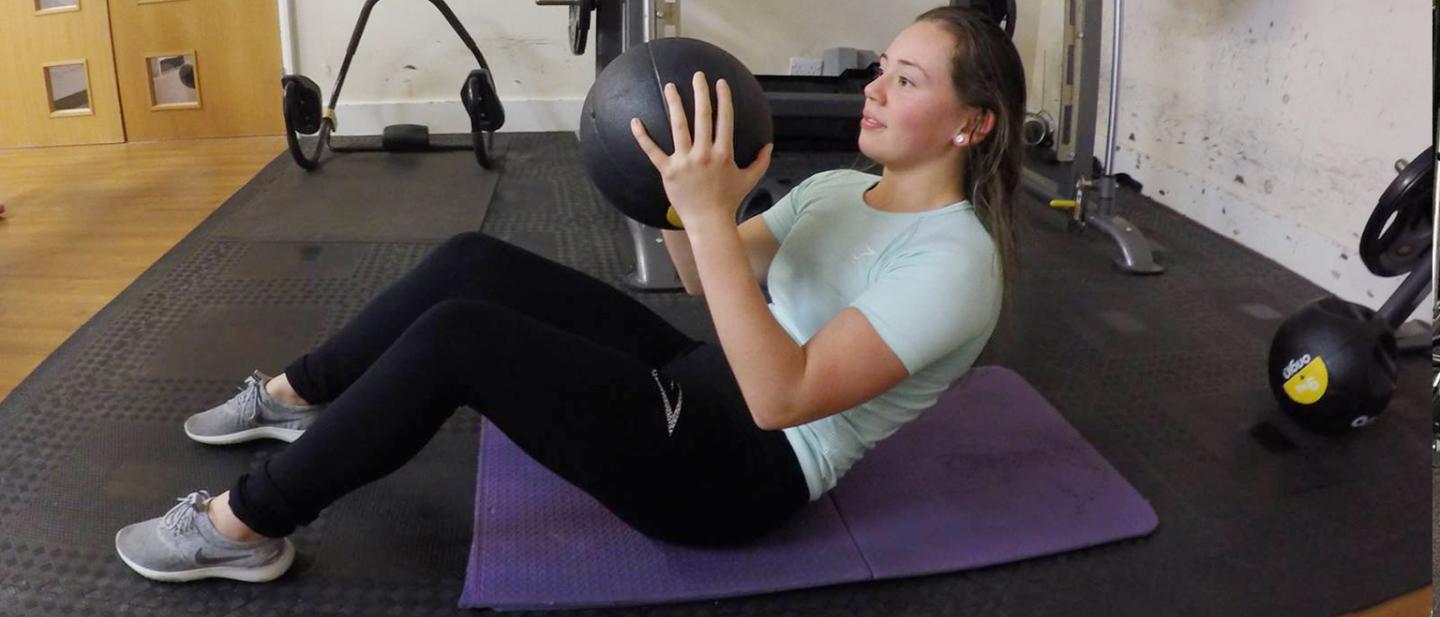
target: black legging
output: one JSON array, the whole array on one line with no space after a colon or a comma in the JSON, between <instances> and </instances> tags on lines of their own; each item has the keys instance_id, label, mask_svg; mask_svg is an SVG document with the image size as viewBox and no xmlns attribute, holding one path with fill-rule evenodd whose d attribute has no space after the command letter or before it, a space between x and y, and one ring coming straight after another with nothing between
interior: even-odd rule
<instances>
[{"instance_id":1,"label":"black legging","mask_svg":"<svg viewBox=\"0 0 1440 617\"><path fill-rule=\"evenodd\" d=\"M536 461L594 497L631 526L650 537L681 544L714 545L747 540L775 528L809 500L805 480L791 446L781 431L763 431L754 424L719 346L688 338L643 304L588 275L481 233L464 233L449 240L375 299L337 334L284 370L295 391L308 402L329 404L303 436L252 473L241 476L231 491L230 506L241 521L263 536L282 537L313 521L324 507L357 488L393 472L416 455L461 404L479 411ZM681 408L672 428L666 414L667 404Z\"/></svg>"}]
</instances>

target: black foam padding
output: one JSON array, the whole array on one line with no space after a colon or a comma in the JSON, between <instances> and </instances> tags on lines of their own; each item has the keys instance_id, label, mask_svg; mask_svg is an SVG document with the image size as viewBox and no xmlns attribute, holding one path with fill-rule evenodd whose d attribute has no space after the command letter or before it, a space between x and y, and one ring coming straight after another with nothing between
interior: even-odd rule
<instances>
[{"instance_id":1,"label":"black foam padding","mask_svg":"<svg viewBox=\"0 0 1440 617\"><path fill-rule=\"evenodd\" d=\"M0 405L0 615L457 615L470 532L478 422L472 413L458 412L412 463L344 498L292 537L301 557L290 574L262 586L217 580L180 585L152 583L131 572L113 553L113 533L126 524L160 515L189 490L223 490L248 467L284 449L279 441L210 448L187 440L179 426L186 416L227 398L250 367L275 370L297 350L317 343L454 231L481 229L617 285L634 265L626 223L586 182L573 134L497 134L499 177L491 200L471 153L345 154L308 175L282 155L68 340ZM1422 356L1402 358L1398 395L1379 423L1343 440L1323 438L1298 429L1274 407L1263 373L1268 342L1280 318L1322 291L1263 257L1125 190L1117 210L1163 246L1164 275L1139 278L1114 271L1115 245L1096 232L1066 234L1062 216L1028 199L1019 204L1026 267L1011 306L979 364L1001 364L1022 373L1153 505L1164 524L1150 537L982 570L664 606L582 612L588 615L1241 615L1337 615L1426 586L1430 579L1429 367ZM717 341L704 300L678 293L630 293L695 337ZM775 169L827 169L850 161L780 153ZM335 188L318 192L312 184L339 178Z\"/></svg>"},{"instance_id":2,"label":"black foam padding","mask_svg":"<svg viewBox=\"0 0 1440 617\"><path fill-rule=\"evenodd\" d=\"M382 148L387 151L396 152L422 152L430 148L429 130L427 126L415 124L399 124L385 127L382 137Z\"/></svg>"}]
</instances>

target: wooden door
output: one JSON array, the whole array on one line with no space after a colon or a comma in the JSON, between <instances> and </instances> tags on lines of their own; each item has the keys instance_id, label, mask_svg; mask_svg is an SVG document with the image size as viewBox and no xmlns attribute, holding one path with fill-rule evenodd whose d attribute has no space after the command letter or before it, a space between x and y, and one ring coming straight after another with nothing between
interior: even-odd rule
<instances>
[{"instance_id":1,"label":"wooden door","mask_svg":"<svg viewBox=\"0 0 1440 617\"><path fill-rule=\"evenodd\" d=\"M0 41L4 41L7 55L0 63L0 147L59 145L121 142L125 139L114 67L112 63L110 24L105 0L0 0Z\"/></svg>"},{"instance_id":2,"label":"wooden door","mask_svg":"<svg viewBox=\"0 0 1440 617\"><path fill-rule=\"evenodd\" d=\"M278 135L283 133L280 80L281 62L277 4L258 0L109 0L116 67L128 139L134 141L227 136Z\"/></svg>"}]
</instances>

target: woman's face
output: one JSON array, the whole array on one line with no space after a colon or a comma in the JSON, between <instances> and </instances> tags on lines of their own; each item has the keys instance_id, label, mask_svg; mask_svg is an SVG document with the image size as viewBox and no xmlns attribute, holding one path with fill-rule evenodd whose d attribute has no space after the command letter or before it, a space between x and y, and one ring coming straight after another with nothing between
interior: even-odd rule
<instances>
[{"instance_id":1,"label":"woman's face","mask_svg":"<svg viewBox=\"0 0 1440 617\"><path fill-rule=\"evenodd\" d=\"M872 160L886 167L905 167L946 156L955 151L955 138L962 126L962 107L955 93L950 74L950 58L955 45L954 37L938 25L930 22L917 22L903 30L880 58L881 74L864 89L865 103L858 143L860 151Z\"/></svg>"}]
</instances>

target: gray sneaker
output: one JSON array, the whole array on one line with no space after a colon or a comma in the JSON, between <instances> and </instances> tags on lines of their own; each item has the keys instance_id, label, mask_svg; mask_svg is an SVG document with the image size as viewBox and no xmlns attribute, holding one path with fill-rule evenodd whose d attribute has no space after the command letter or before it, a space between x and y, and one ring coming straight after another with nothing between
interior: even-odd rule
<instances>
[{"instance_id":1,"label":"gray sneaker","mask_svg":"<svg viewBox=\"0 0 1440 617\"><path fill-rule=\"evenodd\" d=\"M223 537L210 521L207 513L210 496L207 491L198 491L176 501L180 502L162 517L123 527L116 535L116 550L123 561L136 572L149 579L167 582L182 582L208 578L223 578L249 582L263 582L272 580L284 574L295 560L294 545L286 538L266 538L253 542L236 542Z\"/></svg>"},{"instance_id":2,"label":"gray sneaker","mask_svg":"<svg viewBox=\"0 0 1440 617\"><path fill-rule=\"evenodd\" d=\"M222 445L266 438L292 442L299 438L318 416L324 405L312 405L301 407L289 406L273 399L264 389L270 377L255 370L240 388L240 392L228 401L211 409L191 416L184 422L184 430L191 439L205 444Z\"/></svg>"}]
</instances>

